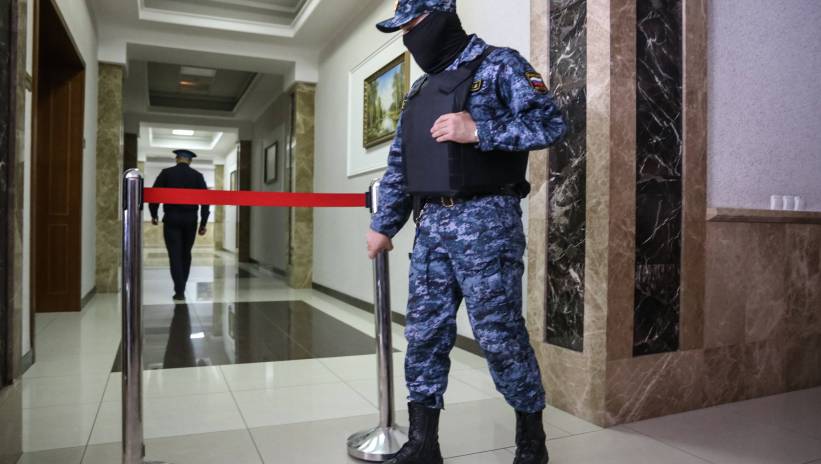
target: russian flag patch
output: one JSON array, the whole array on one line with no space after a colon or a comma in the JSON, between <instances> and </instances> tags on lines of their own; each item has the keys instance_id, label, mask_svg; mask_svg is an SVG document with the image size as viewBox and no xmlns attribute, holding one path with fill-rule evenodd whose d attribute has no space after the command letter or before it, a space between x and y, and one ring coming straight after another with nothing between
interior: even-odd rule
<instances>
[{"instance_id":1,"label":"russian flag patch","mask_svg":"<svg viewBox=\"0 0 821 464\"><path fill-rule=\"evenodd\" d=\"M531 86L539 93L543 94L548 92L548 89L541 75L537 72L530 71L532 72L526 72L525 75Z\"/></svg>"}]
</instances>

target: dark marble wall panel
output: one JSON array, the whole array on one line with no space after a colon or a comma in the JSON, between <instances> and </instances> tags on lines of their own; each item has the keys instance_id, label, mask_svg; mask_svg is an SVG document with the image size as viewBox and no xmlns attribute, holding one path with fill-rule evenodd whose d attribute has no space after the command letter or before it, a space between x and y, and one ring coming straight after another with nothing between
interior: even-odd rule
<instances>
[{"instance_id":1,"label":"dark marble wall panel","mask_svg":"<svg viewBox=\"0 0 821 464\"><path fill-rule=\"evenodd\" d=\"M546 342L577 351L583 351L586 206L586 138L587 20L587 0L550 0L550 83L558 104L563 109L569 128L567 137L551 150L549 165L549 191L547 245Z\"/></svg>"},{"instance_id":2,"label":"dark marble wall panel","mask_svg":"<svg viewBox=\"0 0 821 464\"><path fill-rule=\"evenodd\" d=\"M12 14L10 0L0 0L0 388L9 380L8 359L11 349L9 345L10 338L10 306L11 296L7 292L9 286L5 284L10 281L10 264L11 248L8 241L10 227L9 219L11 179L10 175L13 165L13 121L15 108L13 106L13 90L11 85L12 59Z\"/></svg>"},{"instance_id":3,"label":"dark marble wall panel","mask_svg":"<svg viewBox=\"0 0 821 464\"><path fill-rule=\"evenodd\" d=\"M638 0L637 5L637 169L636 268L634 354L639 355L676 351L679 346L682 220L682 110L683 104L682 81L683 44L682 0Z\"/></svg>"}]
</instances>

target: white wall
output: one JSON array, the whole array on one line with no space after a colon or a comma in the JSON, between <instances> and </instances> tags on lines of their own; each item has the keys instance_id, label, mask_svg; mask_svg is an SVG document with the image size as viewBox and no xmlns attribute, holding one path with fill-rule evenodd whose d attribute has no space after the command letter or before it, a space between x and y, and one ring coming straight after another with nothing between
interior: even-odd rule
<instances>
[{"instance_id":1,"label":"white wall","mask_svg":"<svg viewBox=\"0 0 821 464\"><path fill-rule=\"evenodd\" d=\"M224 206L224 230L223 245L225 249L236 252L237 248L236 225L238 218L238 208L234 206ZM225 158L224 171L224 177L223 184L225 190L230 190L231 186L231 173L237 170L237 149L235 149Z\"/></svg>"},{"instance_id":2,"label":"white wall","mask_svg":"<svg viewBox=\"0 0 821 464\"><path fill-rule=\"evenodd\" d=\"M371 14L347 29L321 54L316 105L316 135L315 192L362 192L367 190L370 180L382 174L376 172L349 178L346 174L345 140L347 136L348 76L351 70L388 41L391 36L380 33L374 28L377 22L392 16L394 1L375 1ZM373 301L371 265L365 254L364 238L369 222L369 215L365 209L316 209L315 213L314 282L366 301ZM477 33L491 44L516 48L527 58L530 52L530 0L514 0L502 3L492 0L470 0L459 3L459 12L467 31ZM413 226L410 222L394 240L395 250L391 257L392 310L405 314L408 289L407 279L409 263L408 254L412 247ZM459 317L459 333L472 337L464 309Z\"/></svg>"},{"instance_id":3,"label":"white wall","mask_svg":"<svg viewBox=\"0 0 821 464\"><path fill-rule=\"evenodd\" d=\"M252 141L251 190L261 192L276 192L288 190L286 163L290 113L290 100L288 94L283 94L261 115L254 125L254 136ZM289 225L288 209L280 208L251 208L250 257L266 267L271 267L283 271L287 270ZM264 179L264 150L278 141L277 178L275 182L267 184Z\"/></svg>"},{"instance_id":4,"label":"white wall","mask_svg":"<svg viewBox=\"0 0 821 464\"><path fill-rule=\"evenodd\" d=\"M710 1L709 9L709 204L713 207L768 208L770 194L802 195L809 209L821 212L821 83L821 2L802 0L745 0L741 1Z\"/></svg>"},{"instance_id":5,"label":"white wall","mask_svg":"<svg viewBox=\"0 0 821 464\"><path fill-rule=\"evenodd\" d=\"M81 292L84 296L94 288L96 280L96 165L98 61L97 55L98 43L96 28L85 0L56 0L56 4L85 63L85 77L86 81L85 98L84 132L85 144L83 159L82 227L82 265Z\"/></svg>"}]
</instances>

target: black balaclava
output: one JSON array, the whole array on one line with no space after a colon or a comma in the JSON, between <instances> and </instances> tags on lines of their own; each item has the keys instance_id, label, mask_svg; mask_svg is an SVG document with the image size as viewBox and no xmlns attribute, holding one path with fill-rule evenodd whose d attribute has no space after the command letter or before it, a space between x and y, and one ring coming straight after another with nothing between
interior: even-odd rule
<instances>
[{"instance_id":1,"label":"black balaclava","mask_svg":"<svg viewBox=\"0 0 821 464\"><path fill-rule=\"evenodd\" d=\"M433 11L419 24L404 35L403 40L405 45L409 50L417 63L427 74L437 74L441 72L454 62L459 55L468 45L470 38L463 29L458 14L438 11Z\"/></svg>"}]
</instances>

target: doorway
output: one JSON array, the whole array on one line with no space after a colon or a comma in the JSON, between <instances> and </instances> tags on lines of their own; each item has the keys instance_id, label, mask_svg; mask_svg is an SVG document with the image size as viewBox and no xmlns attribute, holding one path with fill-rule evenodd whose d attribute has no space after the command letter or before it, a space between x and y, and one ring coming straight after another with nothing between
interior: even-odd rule
<instances>
[{"instance_id":1,"label":"doorway","mask_svg":"<svg viewBox=\"0 0 821 464\"><path fill-rule=\"evenodd\" d=\"M81 310L81 242L83 138L84 131L85 65L53 0L39 0L35 2L34 41L34 134L32 192L32 306L38 312L54 312L77 311Z\"/></svg>"}]
</instances>

